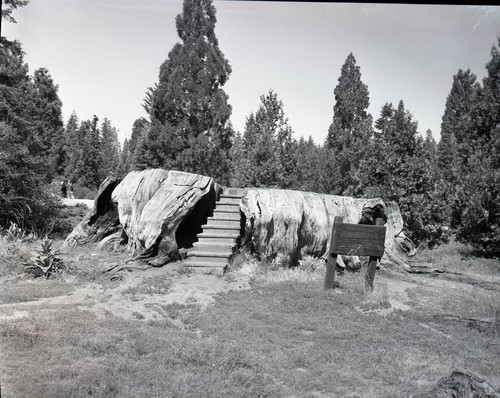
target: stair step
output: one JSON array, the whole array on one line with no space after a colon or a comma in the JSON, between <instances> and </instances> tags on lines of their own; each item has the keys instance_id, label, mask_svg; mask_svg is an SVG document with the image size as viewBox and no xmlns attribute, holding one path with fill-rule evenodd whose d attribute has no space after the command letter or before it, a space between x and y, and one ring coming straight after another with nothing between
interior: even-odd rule
<instances>
[{"instance_id":1,"label":"stair step","mask_svg":"<svg viewBox=\"0 0 500 398\"><path fill-rule=\"evenodd\" d=\"M215 249L215 250L210 249L206 250L202 247L195 247L187 253L187 257L205 257L208 259L227 259L234 254L232 248L228 250L219 250Z\"/></svg>"},{"instance_id":2,"label":"stair step","mask_svg":"<svg viewBox=\"0 0 500 398\"><path fill-rule=\"evenodd\" d=\"M242 199L244 195L232 194L223 194L219 196L219 200L227 198L233 199L237 199L241 200Z\"/></svg>"},{"instance_id":3,"label":"stair step","mask_svg":"<svg viewBox=\"0 0 500 398\"><path fill-rule=\"evenodd\" d=\"M241 197L245 195L246 193L246 189L240 188L225 188L221 196L227 196L225 195L234 196L239 196Z\"/></svg>"},{"instance_id":4,"label":"stair step","mask_svg":"<svg viewBox=\"0 0 500 398\"><path fill-rule=\"evenodd\" d=\"M188 261L192 263L197 263L199 268L200 267L224 267L228 265L230 260L226 257L208 257L194 256L190 256L184 261Z\"/></svg>"},{"instance_id":5,"label":"stair step","mask_svg":"<svg viewBox=\"0 0 500 398\"><path fill-rule=\"evenodd\" d=\"M236 245L237 237L226 236L220 237L213 237L199 236L202 234L198 235L198 242L194 242L196 246L196 243L210 245L208 244L223 245L229 245L234 246Z\"/></svg>"},{"instance_id":6,"label":"stair step","mask_svg":"<svg viewBox=\"0 0 500 398\"><path fill-rule=\"evenodd\" d=\"M215 209L213 213L213 219L217 219L238 220L239 221L241 217L239 211L238 212L230 211L232 212L222 211L218 209Z\"/></svg>"},{"instance_id":7,"label":"stair step","mask_svg":"<svg viewBox=\"0 0 500 398\"><path fill-rule=\"evenodd\" d=\"M232 223L224 222L222 223L209 223L202 226L203 230L211 230L215 229L220 230L235 230L239 231L240 229L240 224L238 223Z\"/></svg>"},{"instance_id":8,"label":"stair step","mask_svg":"<svg viewBox=\"0 0 500 398\"><path fill-rule=\"evenodd\" d=\"M237 197L221 196L220 200L216 203L216 207L220 205L235 205L239 206L241 201L241 198Z\"/></svg>"},{"instance_id":9,"label":"stair step","mask_svg":"<svg viewBox=\"0 0 500 398\"><path fill-rule=\"evenodd\" d=\"M238 222L240 221L240 217L235 217L235 213L221 213L215 214L214 212L214 216L211 216L207 218L207 223L210 223L211 221L218 222Z\"/></svg>"},{"instance_id":10,"label":"stair step","mask_svg":"<svg viewBox=\"0 0 500 398\"><path fill-rule=\"evenodd\" d=\"M239 232L240 230L240 225L226 225L228 224L212 225L206 224L204 225L203 226L203 231L211 231L215 230L226 231L235 231Z\"/></svg>"},{"instance_id":11,"label":"stair step","mask_svg":"<svg viewBox=\"0 0 500 398\"><path fill-rule=\"evenodd\" d=\"M216 211L220 212L233 213L238 213L239 215L240 209L239 205L223 204L221 205L217 204L216 207Z\"/></svg>"},{"instance_id":12,"label":"stair step","mask_svg":"<svg viewBox=\"0 0 500 398\"><path fill-rule=\"evenodd\" d=\"M189 250L191 251L195 248L196 248L203 251L216 251L218 250L222 252L234 252L235 242L228 243L220 242L206 242L202 240L194 243L193 248Z\"/></svg>"},{"instance_id":13,"label":"stair step","mask_svg":"<svg viewBox=\"0 0 500 398\"><path fill-rule=\"evenodd\" d=\"M207 230L197 235L198 238L233 238L235 239L239 237L239 231L235 230Z\"/></svg>"}]
</instances>

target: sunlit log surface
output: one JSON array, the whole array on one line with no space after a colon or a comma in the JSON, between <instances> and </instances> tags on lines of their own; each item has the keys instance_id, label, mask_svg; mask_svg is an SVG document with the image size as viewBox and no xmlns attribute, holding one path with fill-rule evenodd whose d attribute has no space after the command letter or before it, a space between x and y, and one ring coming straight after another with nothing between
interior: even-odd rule
<instances>
[{"instance_id":1,"label":"sunlit log surface","mask_svg":"<svg viewBox=\"0 0 500 398\"><path fill-rule=\"evenodd\" d=\"M384 256L381 263L384 267L407 272L426 272L428 267L424 264L417 264L409 259L416 253L413 245L403 232L403 222L399 208L395 202L384 203L381 199L362 199L289 190L269 189L248 189L242 201L241 209L246 218L243 244L249 245L252 249L266 257L271 258L278 253L287 257L292 264L296 264L302 253L306 253L318 257L325 257L329 252L330 236L334 218L341 215L346 223L356 223L360 221L363 208L380 204L384 206L387 217L387 230Z\"/></svg>"},{"instance_id":2,"label":"sunlit log surface","mask_svg":"<svg viewBox=\"0 0 500 398\"><path fill-rule=\"evenodd\" d=\"M193 218L201 224L204 216L210 212L210 208L214 206L216 192L219 188L212 178L200 175L172 170L154 169L130 172L105 199L109 202L109 208L113 210L112 214L104 215L91 211L85 218L66 239L66 244L72 245L100 241L108 236L115 238L120 237L122 243L126 245L125 249L136 255L155 255L161 247L166 252L174 252L178 249L176 234L182 221L189 217ZM98 235L94 234L96 228L93 225L101 224L98 219L90 226L88 221L95 217L102 218L114 218L117 224ZM104 200L101 193L97 197L96 202ZM119 225L119 232L114 226ZM196 213L201 214L196 218Z\"/></svg>"}]
</instances>

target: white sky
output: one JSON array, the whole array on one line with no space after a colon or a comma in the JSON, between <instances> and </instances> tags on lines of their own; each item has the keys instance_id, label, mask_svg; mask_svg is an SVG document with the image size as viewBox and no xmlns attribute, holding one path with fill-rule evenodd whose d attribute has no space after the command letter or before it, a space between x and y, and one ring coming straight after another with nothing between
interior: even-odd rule
<instances>
[{"instance_id":1,"label":"white sky","mask_svg":"<svg viewBox=\"0 0 500 398\"><path fill-rule=\"evenodd\" d=\"M233 72L224 88L233 108L231 120L235 129L243 132L246 117L259 108L261 96L272 88L283 102L286 115L298 138L312 136L317 143L323 143L333 116L334 94L342 66L348 54L352 51L370 92L370 112L376 120L384 103L391 102L396 106L401 98L419 123L419 131L423 133L429 128L439 140L441 119L453 79L459 68L470 68L481 80L485 73L485 64L491 59L490 51L500 33L500 6L414 5L407 4L214 1L217 12L216 32L220 48L232 66ZM58 86L65 122L74 109L80 120L90 119L95 113L101 120L107 117L118 130L121 141L129 137L134 119L145 115L141 105L147 88L157 82L159 67L175 43L179 41L175 27L175 16L182 11L182 0L32 0L29 4L13 13L19 24L2 24L2 35L22 42L31 73L39 67L47 67Z\"/></svg>"}]
</instances>

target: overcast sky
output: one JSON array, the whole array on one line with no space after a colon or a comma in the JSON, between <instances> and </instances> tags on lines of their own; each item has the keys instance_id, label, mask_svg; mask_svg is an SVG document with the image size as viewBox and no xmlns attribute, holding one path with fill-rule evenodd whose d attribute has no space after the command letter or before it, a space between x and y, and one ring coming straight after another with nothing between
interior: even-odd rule
<instances>
[{"instance_id":1,"label":"overcast sky","mask_svg":"<svg viewBox=\"0 0 500 398\"><path fill-rule=\"evenodd\" d=\"M224 87L233 109L231 120L235 129L243 132L247 115L259 108L260 96L273 89L283 102L285 113L297 138L312 136L317 143L323 143L333 116L334 94L342 66L351 51L354 55L370 94L370 113L377 118L384 103L391 102L396 106L401 98L419 124L420 133L430 128L439 141L441 118L454 75L460 69L470 68L481 80L485 73L485 65L491 58L490 52L500 33L500 6L473 6L306 2L213 1L217 11L216 33L220 48L232 66L232 74ZM158 81L159 66L179 39L175 27L175 16L182 11L182 0L32 0L27 6L14 12L17 24L2 24L2 35L22 42L31 73L39 67L47 67L59 89L65 122L74 110L81 121L96 114L101 120L106 116L118 130L121 142L129 136L134 119L145 115L141 105L146 89Z\"/></svg>"}]
</instances>

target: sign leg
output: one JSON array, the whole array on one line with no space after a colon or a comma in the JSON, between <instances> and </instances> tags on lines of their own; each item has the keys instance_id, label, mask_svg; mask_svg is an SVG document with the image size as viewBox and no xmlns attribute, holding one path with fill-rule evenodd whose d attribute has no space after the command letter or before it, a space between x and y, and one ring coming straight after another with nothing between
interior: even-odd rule
<instances>
[{"instance_id":1,"label":"sign leg","mask_svg":"<svg viewBox=\"0 0 500 398\"><path fill-rule=\"evenodd\" d=\"M331 289L334 287L335 277L337 258L337 254L332 253L328 259L326 267L326 271L324 285L324 289Z\"/></svg>"},{"instance_id":2,"label":"sign leg","mask_svg":"<svg viewBox=\"0 0 500 398\"><path fill-rule=\"evenodd\" d=\"M373 290L373 285L375 274L377 263L378 258L373 256L370 256L367 271L365 277L365 286L366 290L374 291Z\"/></svg>"}]
</instances>

